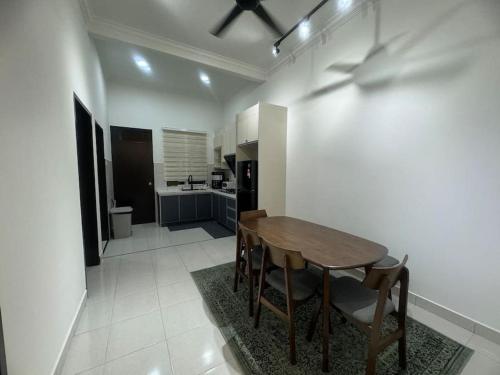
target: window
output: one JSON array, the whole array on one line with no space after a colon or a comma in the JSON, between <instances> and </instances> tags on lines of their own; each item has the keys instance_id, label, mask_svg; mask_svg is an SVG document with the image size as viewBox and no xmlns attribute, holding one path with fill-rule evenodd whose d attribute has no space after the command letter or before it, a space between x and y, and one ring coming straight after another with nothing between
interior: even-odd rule
<instances>
[{"instance_id":1,"label":"window","mask_svg":"<svg viewBox=\"0 0 500 375\"><path fill-rule=\"evenodd\" d=\"M189 175L192 175L194 180L207 180L208 173L207 156L207 134L198 132L176 130L170 129L163 129L164 161L164 177L167 182L187 180Z\"/></svg>"}]
</instances>

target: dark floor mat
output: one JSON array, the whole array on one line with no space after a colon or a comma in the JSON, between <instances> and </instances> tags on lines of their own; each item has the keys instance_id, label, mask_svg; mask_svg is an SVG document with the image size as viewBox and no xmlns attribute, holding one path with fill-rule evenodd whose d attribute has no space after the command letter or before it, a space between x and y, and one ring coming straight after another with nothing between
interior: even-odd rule
<instances>
[{"instance_id":1,"label":"dark floor mat","mask_svg":"<svg viewBox=\"0 0 500 375\"><path fill-rule=\"evenodd\" d=\"M190 229L200 228L204 229L207 233L216 239L226 237L232 236L235 234L215 221L204 221L200 222L187 223L183 224L169 225L168 228L171 231L176 231Z\"/></svg>"}]
</instances>

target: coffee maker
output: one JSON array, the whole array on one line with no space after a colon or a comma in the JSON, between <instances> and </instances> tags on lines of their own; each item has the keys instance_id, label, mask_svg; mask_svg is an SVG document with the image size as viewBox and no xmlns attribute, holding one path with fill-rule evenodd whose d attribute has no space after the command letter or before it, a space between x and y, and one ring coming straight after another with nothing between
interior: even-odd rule
<instances>
[{"instance_id":1,"label":"coffee maker","mask_svg":"<svg viewBox=\"0 0 500 375\"><path fill-rule=\"evenodd\" d=\"M216 189L218 190L222 189L222 185L224 178L224 172L212 172L212 189Z\"/></svg>"}]
</instances>

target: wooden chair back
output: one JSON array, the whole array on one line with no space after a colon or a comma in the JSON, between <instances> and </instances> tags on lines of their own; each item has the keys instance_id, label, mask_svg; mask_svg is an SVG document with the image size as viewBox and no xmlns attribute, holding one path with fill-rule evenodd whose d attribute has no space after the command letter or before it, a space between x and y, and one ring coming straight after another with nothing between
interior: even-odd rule
<instances>
[{"instance_id":1,"label":"wooden chair back","mask_svg":"<svg viewBox=\"0 0 500 375\"><path fill-rule=\"evenodd\" d=\"M408 255L405 255L403 261L397 265L390 267L375 267L371 269L363 281L363 285L368 288L376 290L380 289L383 280L386 279L388 280L388 287L391 288L399 281L400 275L406 264L408 260Z\"/></svg>"},{"instance_id":2,"label":"wooden chair back","mask_svg":"<svg viewBox=\"0 0 500 375\"><path fill-rule=\"evenodd\" d=\"M242 221L251 220L268 216L266 210L254 210L250 211L244 211L240 213L240 221Z\"/></svg>"},{"instance_id":3,"label":"wooden chair back","mask_svg":"<svg viewBox=\"0 0 500 375\"><path fill-rule=\"evenodd\" d=\"M261 244L260 238L258 236L256 232L246 227L240 222L238 223L239 227L240 232L241 230L242 237L247 249L253 249Z\"/></svg>"},{"instance_id":4,"label":"wooden chair back","mask_svg":"<svg viewBox=\"0 0 500 375\"><path fill-rule=\"evenodd\" d=\"M278 247L268 242L264 239L261 240L264 250L265 258L269 260L272 264L280 268L285 269L297 270L304 269L306 265L306 262L302 256L301 252L286 249Z\"/></svg>"}]
</instances>

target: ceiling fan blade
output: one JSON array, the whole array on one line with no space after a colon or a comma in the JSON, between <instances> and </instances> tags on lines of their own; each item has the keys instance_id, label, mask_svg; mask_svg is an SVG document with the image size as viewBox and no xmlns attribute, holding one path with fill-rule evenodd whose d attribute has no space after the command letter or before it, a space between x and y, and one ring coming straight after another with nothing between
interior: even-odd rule
<instances>
[{"instance_id":1,"label":"ceiling fan blade","mask_svg":"<svg viewBox=\"0 0 500 375\"><path fill-rule=\"evenodd\" d=\"M239 16L240 16L243 11L244 10L237 5L232 8L232 9L220 23L210 31L214 36L218 37L222 36L227 27Z\"/></svg>"},{"instance_id":2,"label":"ceiling fan blade","mask_svg":"<svg viewBox=\"0 0 500 375\"><path fill-rule=\"evenodd\" d=\"M281 26L278 25L278 24L270 15L264 8L260 3L253 11L268 27L271 30L279 37L283 36L284 32Z\"/></svg>"},{"instance_id":3,"label":"ceiling fan blade","mask_svg":"<svg viewBox=\"0 0 500 375\"><path fill-rule=\"evenodd\" d=\"M359 67L361 65L358 63L334 63L327 68L327 70L331 71L335 71L347 74L352 73L355 69Z\"/></svg>"}]
</instances>

